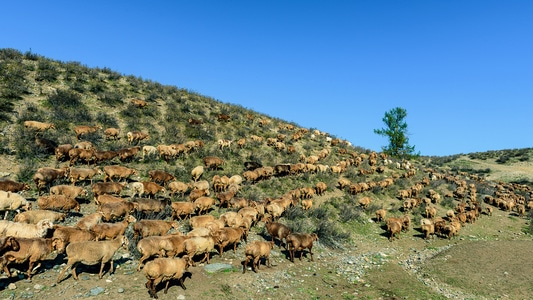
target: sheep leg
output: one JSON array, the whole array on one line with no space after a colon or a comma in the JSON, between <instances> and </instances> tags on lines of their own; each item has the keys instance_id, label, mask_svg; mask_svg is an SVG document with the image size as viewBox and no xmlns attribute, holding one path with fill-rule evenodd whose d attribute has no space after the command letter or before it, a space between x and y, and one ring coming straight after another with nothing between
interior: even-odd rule
<instances>
[{"instance_id":1,"label":"sheep leg","mask_svg":"<svg viewBox=\"0 0 533 300\"><path fill-rule=\"evenodd\" d=\"M167 280L166 283L164 291L164 294L167 294L169 286L170 280Z\"/></svg>"},{"instance_id":2,"label":"sheep leg","mask_svg":"<svg viewBox=\"0 0 533 300\"><path fill-rule=\"evenodd\" d=\"M314 261L313 258L313 254L311 249L313 248L311 247L309 247L309 252L311 256L311 261L313 262Z\"/></svg>"}]
</instances>

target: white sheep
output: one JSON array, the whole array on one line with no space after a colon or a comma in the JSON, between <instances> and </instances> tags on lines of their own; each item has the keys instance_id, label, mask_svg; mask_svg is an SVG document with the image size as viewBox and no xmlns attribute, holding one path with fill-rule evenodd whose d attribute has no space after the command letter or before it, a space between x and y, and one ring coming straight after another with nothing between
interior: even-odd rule
<instances>
[{"instance_id":1,"label":"white sheep","mask_svg":"<svg viewBox=\"0 0 533 300\"><path fill-rule=\"evenodd\" d=\"M37 224L27 224L4 220L0 220L0 235L5 236L11 236L23 238L47 237L48 231L54 227L53 222L48 219L40 220Z\"/></svg>"},{"instance_id":2,"label":"white sheep","mask_svg":"<svg viewBox=\"0 0 533 300\"><path fill-rule=\"evenodd\" d=\"M5 191L0 191L0 211L5 211L4 220L6 220L8 215L9 211L13 211L18 210L22 207L26 210L31 210L31 204L24 197L19 194Z\"/></svg>"}]
</instances>

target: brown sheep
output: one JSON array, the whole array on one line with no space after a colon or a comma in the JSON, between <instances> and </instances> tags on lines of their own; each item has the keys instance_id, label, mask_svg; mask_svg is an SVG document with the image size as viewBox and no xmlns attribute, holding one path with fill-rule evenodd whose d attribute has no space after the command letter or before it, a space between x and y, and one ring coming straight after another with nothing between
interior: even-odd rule
<instances>
[{"instance_id":1,"label":"brown sheep","mask_svg":"<svg viewBox=\"0 0 533 300\"><path fill-rule=\"evenodd\" d=\"M120 161L124 162L128 162L133 160L140 150L141 149L140 146L135 146L133 147L120 149L116 151Z\"/></svg>"},{"instance_id":2,"label":"brown sheep","mask_svg":"<svg viewBox=\"0 0 533 300\"><path fill-rule=\"evenodd\" d=\"M388 224L388 231L390 235L389 238L390 241L392 241L394 237L398 238L399 235L402 230L402 223L399 222L395 220L389 223Z\"/></svg>"},{"instance_id":3,"label":"brown sheep","mask_svg":"<svg viewBox=\"0 0 533 300\"><path fill-rule=\"evenodd\" d=\"M152 170L148 172L149 176L149 180L159 184L165 184L168 182L176 179L175 176L167 172L160 170Z\"/></svg>"},{"instance_id":4,"label":"brown sheep","mask_svg":"<svg viewBox=\"0 0 533 300\"><path fill-rule=\"evenodd\" d=\"M180 234L173 234L162 236L151 236L143 238L137 243L137 249L141 255L137 269L137 271L140 271L145 261L152 257L157 256L161 257L165 256L170 257L175 257L185 252L184 242L189 238Z\"/></svg>"},{"instance_id":5,"label":"brown sheep","mask_svg":"<svg viewBox=\"0 0 533 300\"><path fill-rule=\"evenodd\" d=\"M32 121L30 120L24 122L24 126L25 128L34 130L38 132L42 132L49 129L56 129L55 125L52 123L48 123L36 121Z\"/></svg>"},{"instance_id":6,"label":"brown sheep","mask_svg":"<svg viewBox=\"0 0 533 300\"><path fill-rule=\"evenodd\" d=\"M224 164L225 163L224 160L220 159L219 157L211 156L206 156L208 157L204 157L203 160L205 166L208 170L215 169L213 170L218 170L220 166Z\"/></svg>"},{"instance_id":7,"label":"brown sheep","mask_svg":"<svg viewBox=\"0 0 533 300\"><path fill-rule=\"evenodd\" d=\"M97 211L102 213L104 221L108 222L115 219L128 216L136 210L136 205L135 203L123 201L124 202L120 202L104 203L99 205Z\"/></svg>"},{"instance_id":8,"label":"brown sheep","mask_svg":"<svg viewBox=\"0 0 533 300\"><path fill-rule=\"evenodd\" d=\"M213 233L213 237L215 238L215 242L219 249L219 255L222 256L224 248L229 245L233 243L233 250L235 255L238 243L242 241L246 241L245 229L239 227L235 228L224 227L224 228L218 230Z\"/></svg>"},{"instance_id":9,"label":"brown sheep","mask_svg":"<svg viewBox=\"0 0 533 300\"><path fill-rule=\"evenodd\" d=\"M47 196L42 196L37 199L37 204L40 209L57 211L64 212L68 212L72 210L79 212L80 210L80 203L75 200L64 195L51 195Z\"/></svg>"},{"instance_id":10,"label":"brown sheep","mask_svg":"<svg viewBox=\"0 0 533 300\"><path fill-rule=\"evenodd\" d=\"M371 202L371 198L368 196L364 196L366 197L363 197L358 200L358 203L365 211Z\"/></svg>"},{"instance_id":11,"label":"brown sheep","mask_svg":"<svg viewBox=\"0 0 533 300\"><path fill-rule=\"evenodd\" d=\"M107 140L112 140L110 139L119 140L120 138L120 129L109 127L111 128L106 128L104 131L106 141Z\"/></svg>"},{"instance_id":12,"label":"brown sheep","mask_svg":"<svg viewBox=\"0 0 533 300\"><path fill-rule=\"evenodd\" d=\"M140 220L135 223L133 227L134 235L134 241L139 237L144 238L150 236L161 236L166 234L172 229L179 230L179 223L174 221L156 220Z\"/></svg>"},{"instance_id":13,"label":"brown sheep","mask_svg":"<svg viewBox=\"0 0 533 300\"><path fill-rule=\"evenodd\" d=\"M206 224L212 221L216 220L216 218L212 215L204 215L200 216L195 216L190 218L189 223L192 229L195 229L201 227L205 227L205 223Z\"/></svg>"},{"instance_id":14,"label":"brown sheep","mask_svg":"<svg viewBox=\"0 0 533 300\"><path fill-rule=\"evenodd\" d=\"M315 190L317 195L322 195L327 189L327 184L323 182L318 182L315 186Z\"/></svg>"},{"instance_id":15,"label":"brown sheep","mask_svg":"<svg viewBox=\"0 0 533 300\"><path fill-rule=\"evenodd\" d=\"M109 194L113 194L120 195L122 191L126 185L126 183L104 182L98 182L92 185L92 191L95 198L96 199L98 195Z\"/></svg>"},{"instance_id":16,"label":"brown sheep","mask_svg":"<svg viewBox=\"0 0 533 300\"><path fill-rule=\"evenodd\" d=\"M9 192L16 193L28 190L30 189L30 186L26 183L18 182L10 180L0 180L0 191L4 191Z\"/></svg>"},{"instance_id":17,"label":"brown sheep","mask_svg":"<svg viewBox=\"0 0 533 300\"><path fill-rule=\"evenodd\" d=\"M90 230L93 226L102 222L103 214L102 212L97 212L86 215L80 219L78 221L75 226L76 228L81 229Z\"/></svg>"},{"instance_id":18,"label":"brown sheep","mask_svg":"<svg viewBox=\"0 0 533 300\"><path fill-rule=\"evenodd\" d=\"M70 168L70 171L68 176L70 180L72 185L75 185L77 181L83 181L89 179L92 186L92 180L94 176L103 174L102 170L100 168L96 167L97 168Z\"/></svg>"},{"instance_id":19,"label":"brown sheep","mask_svg":"<svg viewBox=\"0 0 533 300\"><path fill-rule=\"evenodd\" d=\"M136 203L136 210L137 212L146 213L160 213L164 211L171 201L168 199L161 200L145 198L136 198L130 202Z\"/></svg>"},{"instance_id":20,"label":"brown sheep","mask_svg":"<svg viewBox=\"0 0 533 300\"><path fill-rule=\"evenodd\" d=\"M194 202L197 199L203 196L207 196L210 194L208 189L195 189L190 192L188 199L190 202Z\"/></svg>"},{"instance_id":21,"label":"brown sheep","mask_svg":"<svg viewBox=\"0 0 533 300\"><path fill-rule=\"evenodd\" d=\"M69 162L70 166L72 166L79 160L86 162L88 166L94 159L95 150L93 149L88 150L84 149L76 148L72 148L74 149L69 150L68 154L69 158Z\"/></svg>"},{"instance_id":22,"label":"brown sheep","mask_svg":"<svg viewBox=\"0 0 533 300\"><path fill-rule=\"evenodd\" d=\"M61 222L65 220L67 214L48 210L28 210L30 211L21 212L16 215L13 220L15 222L31 224L36 224L42 220L47 219L53 222Z\"/></svg>"},{"instance_id":23,"label":"brown sheep","mask_svg":"<svg viewBox=\"0 0 533 300\"><path fill-rule=\"evenodd\" d=\"M279 239L280 243L280 248L283 243L284 243L284 239L285 239L285 241L287 236L292 233L291 229L285 225L281 223L277 222L272 222L272 219L268 216L265 221L265 226L267 230L267 231L271 237L271 241L275 242L275 239ZM285 242L284 246L285 250L287 246Z\"/></svg>"},{"instance_id":24,"label":"brown sheep","mask_svg":"<svg viewBox=\"0 0 533 300\"><path fill-rule=\"evenodd\" d=\"M182 220L182 216L185 216L185 218L190 217L190 215L194 213L195 209L195 204L192 202L173 202L171 203L172 213L172 219L177 219Z\"/></svg>"},{"instance_id":25,"label":"brown sheep","mask_svg":"<svg viewBox=\"0 0 533 300\"><path fill-rule=\"evenodd\" d=\"M127 228L130 224L136 222L136 218L131 215L127 215L122 222L112 223L101 223L94 225L90 230L96 234L96 240L113 239L120 235L124 235Z\"/></svg>"},{"instance_id":26,"label":"brown sheep","mask_svg":"<svg viewBox=\"0 0 533 300\"><path fill-rule=\"evenodd\" d=\"M185 290L186 288L183 282L184 274L192 264L192 258L185 256L182 258L157 258L147 263L144 269L145 277L149 280L145 285L148 289L151 298L158 299L156 287L161 282L166 282L164 294L167 294L169 284L171 279L177 279L181 287Z\"/></svg>"},{"instance_id":27,"label":"brown sheep","mask_svg":"<svg viewBox=\"0 0 533 300\"><path fill-rule=\"evenodd\" d=\"M133 99L129 102L133 105L139 108L143 108L143 107L147 106L147 102L145 100L139 99Z\"/></svg>"},{"instance_id":28,"label":"brown sheep","mask_svg":"<svg viewBox=\"0 0 533 300\"><path fill-rule=\"evenodd\" d=\"M32 271L40 266L42 261L54 251L62 254L65 248L63 241L61 239L45 238L16 238L19 246L18 250L14 251L13 250L5 252L0 262L1 267L9 278L11 274L9 270L9 265L12 263L20 264L28 262L29 266L26 275L30 281L32 277Z\"/></svg>"},{"instance_id":29,"label":"brown sheep","mask_svg":"<svg viewBox=\"0 0 533 300\"><path fill-rule=\"evenodd\" d=\"M76 228L68 226L59 226L55 225L54 230L52 237L60 239L65 243L65 246L73 242L88 241L96 240L96 234L93 232L88 230Z\"/></svg>"},{"instance_id":30,"label":"brown sheep","mask_svg":"<svg viewBox=\"0 0 533 300\"><path fill-rule=\"evenodd\" d=\"M12 236L4 236L0 237L0 255L2 255L7 251L17 251L20 249L20 245L16 238Z\"/></svg>"},{"instance_id":31,"label":"brown sheep","mask_svg":"<svg viewBox=\"0 0 533 300\"><path fill-rule=\"evenodd\" d=\"M271 267L270 258L269 260L270 253L274 246L274 242L270 241L271 242L259 241L254 241L246 245L244 253L245 255L245 259L243 263L243 272L245 274L248 263L252 260L252 270L257 273L257 271L259 268L259 261L261 258L265 258L267 267Z\"/></svg>"},{"instance_id":32,"label":"brown sheep","mask_svg":"<svg viewBox=\"0 0 533 300\"><path fill-rule=\"evenodd\" d=\"M107 166L104 166L103 171L104 169L104 181L105 183L108 179L112 182L113 182L113 178L118 178L118 181L124 180L125 182L130 176L134 175L138 175L138 174L137 170L119 165L111 165Z\"/></svg>"},{"instance_id":33,"label":"brown sheep","mask_svg":"<svg viewBox=\"0 0 533 300\"><path fill-rule=\"evenodd\" d=\"M41 195L42 188L48 185L57 180L67 178L69 171L69 167L63 167L58 169L54 168L44 167L43 168L39 168L32 178L34 182L38 189L38 194Z\"/></svg>"},{"instance_id":34,"label":"brown sheep","mask_svg":"<svg viewBox=\"0 0 533 300\"><path fill-rule=\"evenodd\" d=\"M431 235L435 234L435 225L433 224L422 224L421 227L421 229L424 234L425 239L429 239Z\"/></svg>"},{"instance_id":35,"label":"brown sheep","mask_svg":"<svg viewBox=\"0 0 533 300\"><path fill-rule=\"evenodd\" d=\"M148 195L149 198L153 196L154 198L157 193L165 193L166 191L166 189L162 186L154 182L146 181L144 181L142 182L144 189L143 195L144 194Z\"/></svg>"},{"instance_id":36,"label":"brown sheep","mask_svg":"<svg viewBox=\"0 0 533 300\"><path fill-rule=\"evenodd\" d=\"M174 196L176 193L180 195L180 197L183 197L190 187L189 185L183 182L179 181L173 181L168 184L168 188L170 192L170 197Z\"/></svg>"},{"instance_id":37,"label":"brown sheep","mask_svg":"<svg viewBox=\"0 0 533 300\"><path fill-rule=\"evenodd\" d=\"M209 264L210 262L210 251L214 250L215 242L214 238L211 236L205 236L201 237L191 237L185 240L184 244L185 248L186 255L187 255L192 259L196 255L200 254L204 254L204 256L200 262L201 263L205 261ZM193 260L191 265L196 266Z\"/></svg>"},{"instance_id":38,"label":"brown sheep","mask_svg":"<svg viewBox=\"0 0 533 300\"><path fill-rule=\"evenodd\" d=\"M376 216L376 221L379 222L384 220L386 216L387 212L388 211L384 209L380 209L375 212Z\"/></svg>"},{"instance_id":39,"label":"brown sheep","mask_svg":"<svg viewBox=\"0 0 533 300\"><path fill-rule=\"evenodd\" d=\"M68 154L71 149L73 149L73 145L71 144L61 144L56 147L54 151L56 158L57 161L65 161L67 157L68 159Z\"/></svg>"},{"instance_id":40,"label":"brown sheep","mask_svg":"<svg viewBox=\"0 0 533 300\"><path fill-rule=\"evenodd\" d=\"M200 215L205 212L206 214L212 206L215 205L216 201L214 198L210 197L202 196L194 201L195 206L198 212L198 215Z\"/></svg>"},{"instance_id":41,"label":"brown sheep","mask_svg":"<svg viewBox=\"0 0 533 300\"><path fill-rule=\"evenodd\" d=\"M303 249L308 249L311 256L311 261L314 261L313 256L312 249L314 241L318 241L318 235L314 233L310 234L304 233L291 233L286 237L287 243L288 248L290 256L290 260L294 263L294 254L296 251L300 251L300 255L299 259L301 260L303 253Z\"/></svg>"},{"instance_id":42,"label":"brown sheep","mask_svg":"<svg viewBox=\"0 0 533 300\"><path fill-rule=\"evenodd\" d=\"M97 163L106 162L110 161L119 155L117 151L109 150L105 150L107 151L95 151L94 154L94 162Z\"/></svg>"},{"instance_id":43,"label":"brown sheep","mask_svg":"<svg viewBox=\"0 0 533 300\"><path fill-rule=\"evenodd\" d=\"M130 144L131 144L134 142L138 143L139 141L144 140L150 139L150 136L146 133L141 132L137 131L133 131L132 133L131 131L127 133L127 139Z\"/></svg>"},{"instance_id":44,"label":"brown sheep","mask_svg":"<svg viewBox=\"0 0 533 300\"><path fill-rule=\"evenodd\" d=\"M110 262L110 275L114 270L114 265L113 258L117 250L121 247L127 249L129 242L125 236L119 236L113 240L99 241L88 241L71 243L66 248L66 252L68 259L67 264L58 276L57 283L61 282L61 279L67 270L72 267L72 274L74 279L78 281L78 276L76 272L76 268L77 264L81 263L89 265L100 264L99 280L103 278L103 269L106 263Z\"/></svg>"},{"instance_id":45,"label":"brown sheep","mask_svg":"<svg viewBox=\"0 0 533 300\"><path fill-rule=\"evenodd\" d=\"M87 196L87 190L81 187L76 186L64 185L55 185L57 186L52 186L50 189L50 194L53 195L64 195L72 199L75 199L80 196Z\"/></svg>"},{"instance_id":46,"label":"brown sheep","mask_svg":"<svg viewBox=\"0 0 533 300\"><path fill-rule=\"evenodd\" d=\"M94 126L90 126L80 125L81 126L76 126L74 129L76 136L76 140L78 140L84 135L96 132L97 130L102 129L102 126L98 125Z\"/></svg>"}]
</instances>

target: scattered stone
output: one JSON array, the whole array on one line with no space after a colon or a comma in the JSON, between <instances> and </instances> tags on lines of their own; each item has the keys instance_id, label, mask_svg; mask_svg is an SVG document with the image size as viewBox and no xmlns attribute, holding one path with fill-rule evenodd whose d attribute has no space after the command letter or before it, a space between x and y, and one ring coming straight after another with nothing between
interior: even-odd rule
<instances>
[{"instance_id":1,"label":"scattered stone","mask_svg":"<svg viewBox=\"0 0 533 300\"><path fill-rule=\"evenodd\" d=\"M11 290L15 290L17 287L14 283L10 283L8 286L8 289Z\"/></svg>"},{"instance_id":2,"label":"scattered stone","mask_svg":"<svg viewBox=\"0 0 533 300\"><path fill-rule=\"evenodd\" d=\"M221 271L232 270L233 270L233 266L231 264L217 263L213 263L204 266L204 270L209 273L213 273Z\"/></svg>"},{"instance_id":3,"label":"scattered stone","mask_svg":"<svg viewBox=\"0 0 533 300\"><path fill-rule=\"evenodd\" d=\"M94 287L96 288L92 288L90 291L91 296L96 296L103 293L105 290L104 288L100 287Z\"/></svg>"},{"instance_id":4,"label":"scattered stone","mask_svg":"<svg viewBox=\"0 0 533 300\"><path fill-rule=\"evenodd\" d=\"M124 288L118 288L118 293L124 293L125 289L124 291Z\"/></svg>"}]
</instances>

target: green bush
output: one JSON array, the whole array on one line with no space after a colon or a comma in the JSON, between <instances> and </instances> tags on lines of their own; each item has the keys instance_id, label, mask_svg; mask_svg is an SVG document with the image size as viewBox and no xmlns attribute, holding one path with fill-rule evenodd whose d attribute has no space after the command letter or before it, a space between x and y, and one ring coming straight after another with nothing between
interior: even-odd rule
<instances>
[{"instance_id":1,"label":"green bush","mask_svg":"<svg viewBox=\"0 0 533 300\"><path fill-rule=\"evenodd\" d=\"M38 81L55 82L58 78L60 74L60 72L54 63L50 60L46 59L43 59L39 61L38 66L38 71L37 69L35 80Z\"/></svg>"}]
</instances>

